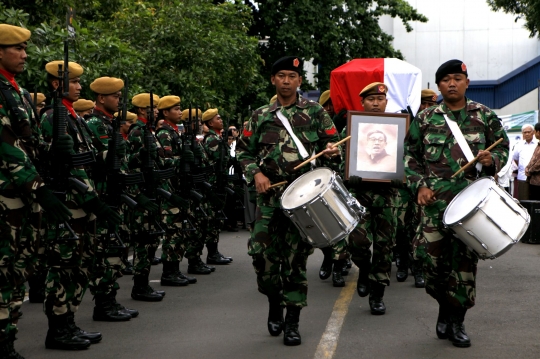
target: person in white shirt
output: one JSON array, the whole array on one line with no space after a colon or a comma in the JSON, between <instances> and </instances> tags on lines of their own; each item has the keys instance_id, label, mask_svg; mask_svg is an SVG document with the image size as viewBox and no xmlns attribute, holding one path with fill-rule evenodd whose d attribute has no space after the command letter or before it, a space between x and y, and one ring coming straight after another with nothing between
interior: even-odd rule
<instances>
[{"instance_id":1,"label":"person in white shirt","mask_svg":"<svg viewBox=\"0 0 540 359\"><path fill-rule=\"evenodd\" d=\"M520 200L529 200L528 185L526 181L527 177L525 174L525 169L529 163L538 142L534 137L534 127L530 123L522 126L523 141L521 141L515 146L515 150L512 158L518 167L518 173L517 177L518 183L518 194L517 198Z\"/></svg>"}]
</instances>

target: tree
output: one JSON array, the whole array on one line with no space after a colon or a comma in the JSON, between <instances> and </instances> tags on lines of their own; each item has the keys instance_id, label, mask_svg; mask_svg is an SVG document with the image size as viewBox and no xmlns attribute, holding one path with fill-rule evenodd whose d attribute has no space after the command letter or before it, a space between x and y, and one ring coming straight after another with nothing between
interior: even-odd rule
<instances>
[{"instance_id":1,"label":"tree","mask_svg":"<svg viewBox=\"0 0 540 359\"><path fill-rule=\"evenodd\" d=\"M510 13L516 16L515 20L516 22L520 19L525 19L525 28L530 31L530 37L534 37L538 34L540 26L540 0L523 0L519 1L511 0L487 0L488 5L495 11L503 10L506 13Z\"/></svg>"},{"instance_id":2,"label":"tree","mask_svg":"<svg viewBox=\"0 0 540 359\"><path fill-rule=\"evenodd\" d=\"M305 59L312 59L314 64L319 66L316 84L306 84L306 87L315 85L322 89L328 88L330 71L348 61L355 58L380 57L396 57L402 59L402 54L393 48L391 43L393 37L383 32L378 23L379 18L384 15L401 18L407 30L411 31L410 21L426 22L427 18L420 14L404 0L316 0L294 1L273 0L261 1L244 0L251 6L254 13L254 24L251 29L251 34L264 41L260 46L261 56L264 60L263 76L269 76L271 66L275 60L286 54L295 54Z\"/></svg>"}]
</instances>

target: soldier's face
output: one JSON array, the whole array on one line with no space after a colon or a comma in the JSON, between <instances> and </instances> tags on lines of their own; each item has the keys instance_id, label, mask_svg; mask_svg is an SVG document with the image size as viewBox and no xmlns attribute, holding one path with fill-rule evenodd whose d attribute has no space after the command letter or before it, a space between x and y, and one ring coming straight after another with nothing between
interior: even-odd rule
<instances>
[{"instance_id":1,"label":"soldier's face","mask_svg":"<svg viewBox=\"0 0 540 359\"><path fill-rule=\"evenodd\" d=\"M40 104L36 105L36 108L38 112L39 114L40 112L45 106L46 105L45 102L41 102L43 103L38 103Z\"/></svg>"},{"instance_id":2,"label":"soldier's face","mask_svg":"<svg viewBox=\"0 0 540 359\"><path fill-rule=\"evenodd\" d=\"M99 105L108 112L113 113L118 111L119 102L121 97L121 91L117 91L119 92L113 94L107 95L100 95L98 98Z\"/></svg>"},{"instance_id":3,"label":"soldier's face","mask_svg":"<svg viewBox=\"0 0 540 359\"><path fill-rule=\"evenodd\" d=\"M72 101L74 102L78 100L80 96L80 92L82 88L79 76L75 78L69 79L69 91L68 100Z\"/></svg>"},{"instance_id":4,"label":"soldier's face","mask_svg":"<svg viewBox=\"0 0 540 359\"><path fill-rule=\"evenodd\" d=\"M421 104L418 111L419 112L423 110L432 106L436 105L436 102L426 100L422 100Z\"/></svg>"},{"instance_id":5,"label":"soldier's face","mask_svg":"<svg viewBox=\"0 0 540 359\"><path fill-rule=\"evenodd\" d=\"M27 44L25 43L15 45L6 47L0 47L0 68L5 70L13 74L18 74L23 72L26 61L27 56L26 51Z\"/></svg>"},{"instance_id":6,"label":"soldier's face","mask_svg":"<svg viewBox=\"0 0 540 359\"><path fill-rule=\"evenodd\" d=\"M294 71L283 70L270 77L272 84L276 87L276 91L281 97L285 98L289 98L296 95L296 91L299 86L301 86L302 81L302 77L298 73Z\"/></svg>"},{"instance_id":7,"label":"soldier's face","mask_svg":"<svg viewBox=\"0 0 540 359\"><path fill-rule=\"evenodd\" d=\"M335 114L333 105L331 99L329 99L325 104L323 107L327 112L330 116L330 117L334 117Z\"/></svg>"},{"instance_id":8,"label":"soldier's face","mask_svg":"<svg viewBox=\"0 0 540 359\"><path fill-rule=\"evenodd\" d=\"M120 132L124 134L127 134L131 125L131 123L127 122L126 122L120 125Z\"/></svg>"},{"instance_id":9,"label":"soldier's face","mask_svg":"<svg viewBox=\"0 0 540 359\"><path fill-rule=\"evenodd\" d=\"M385 111L387 104L387 100L385 95L370 95L362 99L362 104L364 108L364 111L369 112L385 112Z\"/></svg>"},{"instance_id":10,"label":"soldier's face","mask_svg":"<svg viewBox=\"0 0 540 359\"><path fill-rule=\"evenodd\" d=\"M385 148L387 143L386 144L385 136L381 133L372 133L368 138L368 146L370 150L372 155L376 155L382 153L382 152Z\"/></svg>"},{"instance_id":11,"label":"soldier's face","mask_svg":"<svg viewBox=\"0 0 540 359\"><path fill-rule=\"evenodd\" d=\"M182 116L182 111L180 107L181 106L175 106L171 108L163 111L164 117L169 121L175 124L177 124L181 122Z\"/></svg>"},{"instance_id":12,"label":"soldier's face","mask_svg":"<svg viewBox=\"0 0 540 359\"><path fill-rule=\"evenodd\" d=\"M469 84L469 79L463 74L450 74L443 77L438 84L438 88L445 101L452 102L460 101L464 98L466 90Z\"/></svg>"},{"instance_id":13,"label":"soldier's face","mask_svg":"<svg viewBox=\"0 0 540 359\"><path fill-rule=\"evenodd\" d=\"M219 131L223 130L223 122L220 116L221 115L216 115L216 116L207 122L208 123L208 127L210 127L215 130L218 134L219 132Z\"/></svg>"}]
</instances>

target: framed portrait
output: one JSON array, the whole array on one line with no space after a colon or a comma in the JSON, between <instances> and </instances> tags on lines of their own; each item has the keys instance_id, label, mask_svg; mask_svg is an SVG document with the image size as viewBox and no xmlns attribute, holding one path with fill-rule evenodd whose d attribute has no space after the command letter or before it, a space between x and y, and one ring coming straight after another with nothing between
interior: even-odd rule
<instances>
[{"instance_id":1,"label":"framed portrait","mask_svg":"<svg viewBox=\"0 0 540 359\"><path fill-rule=\"evenodd\" d=\"M347 143L345 178L347 179L351 176L359 176L365 181L389 182L395 179L405 180L403 159L404 153L404 141L409 125L409 114L361 112L357 111L348 111L347 134L352 137Z\"/></svg>"}]
</instances>

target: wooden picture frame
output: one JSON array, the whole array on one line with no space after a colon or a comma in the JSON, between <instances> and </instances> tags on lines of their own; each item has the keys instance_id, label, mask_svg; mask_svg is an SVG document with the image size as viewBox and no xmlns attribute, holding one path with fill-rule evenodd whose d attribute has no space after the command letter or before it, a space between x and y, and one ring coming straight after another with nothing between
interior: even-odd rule
<instances>
[{"instance_id":1,"label":"wooden picture frame","mask_svg":"<svg viewBox=\"0 0 540 359\"><path fill-rule=\"evenodd\" d=\"M409 127L409 115L407 114L349 111L347 117L347 135L353 136L347 143L347 149L345 163L345 180L352 176L361 177L363 181L386 182L393 180L405 180L404 169L404 140Z\"/></svg>"}]
</instances>

